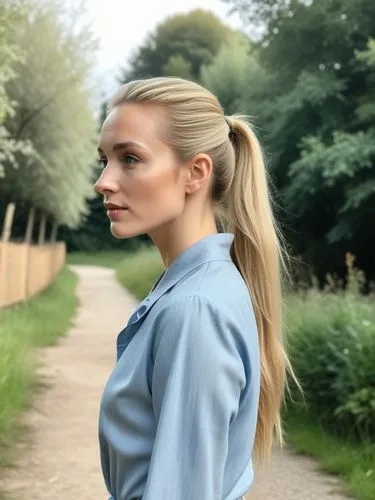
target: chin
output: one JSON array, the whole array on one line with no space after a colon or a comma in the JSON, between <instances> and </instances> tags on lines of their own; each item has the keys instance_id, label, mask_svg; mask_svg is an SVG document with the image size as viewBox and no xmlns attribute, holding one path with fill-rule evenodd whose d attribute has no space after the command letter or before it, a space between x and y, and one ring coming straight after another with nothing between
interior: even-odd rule
<instances>
[{"instance_id":1,"label":"chin","mask_svg":"<svg viewBox=\"0 0 375 500\"><path fill-rule=\"evenodd\" d=\"M111 232L113 236L117 239L127 239L137 237L146 234L150 235L166 228L171 221L168 221L160 223L156 222L151 224L127 224L119 222L111 222L110 227Z\"/></svg>"},{"instance_id":2,"label":"chin","mask_svg":"<svg viewBox=\"0 0 375 500\"><path fill-rule=\"evenodd\" d=\"M144 231L137 230L136 228L122 227L116 224L117 223L112 223L110 227L110 230L113 236L117 239L127 239L139 236L145 233L144 232Z\"/></svg>"},{"instance_id":3,"label":"chin","mask_svg":"<svg viewBox=\"0 0 375 500\"><path fill-rule=\"evenodd\" d=\"M127 239L139 235L135 232L130 231L122 228L118 228L115 224L111 224L111 225L110 229L113 236L117 239Z\"/></svg>"}]
</instances>

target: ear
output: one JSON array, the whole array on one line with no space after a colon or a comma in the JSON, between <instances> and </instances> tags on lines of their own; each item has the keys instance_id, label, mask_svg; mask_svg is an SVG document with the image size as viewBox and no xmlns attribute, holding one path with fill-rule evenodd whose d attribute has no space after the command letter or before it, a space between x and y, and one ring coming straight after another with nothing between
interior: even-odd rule
<instances>
[{"instance_id":1,"label":"ear","mask_svg":"<svg viewBox=\"0 0 375 500\"><path fill-rule=\"evenodd\" d=\"M212 160L209 155L203 154L199 154L194 157L191 161L188 166L186 186L185 188L186 194L193 194L201 189L205 186L209 184L211 178L213 167Z\"/></svg>"}]
</instances>

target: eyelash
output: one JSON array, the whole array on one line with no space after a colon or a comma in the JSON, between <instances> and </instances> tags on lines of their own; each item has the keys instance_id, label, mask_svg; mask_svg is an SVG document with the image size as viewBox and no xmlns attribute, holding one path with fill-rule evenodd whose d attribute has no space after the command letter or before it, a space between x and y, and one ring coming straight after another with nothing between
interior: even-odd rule
<instances>
[{"instance_id":1,"label":"eyelash","mask_svg":"<svg viewBox=\"0 0 375 500\"><path fill-rule=\"evenodd\" d=\"M130 166L136 163L140 163L140 159L134 155L130 154L126 154L120 158L121 163ZM104 169L106 166L108 161L107 158L100 158L99 157L98 162ZM128 161L131 160L130 162Z\"/></svg>"},{"instance_id":2,"label":"eyelash","mask_svg":"<svg viewBox=\"0 0 375 500\"><path fill-rule=\"evenodd\" d=\"M134 165L132 164L137 163L140 161L139 158L134 155L130 154L127 154L122 157L121 158L121 163L124 163L130 165ZM129 163L128 159L129 160L130 158L131 162Z\"/></svg>"}]
</instances>

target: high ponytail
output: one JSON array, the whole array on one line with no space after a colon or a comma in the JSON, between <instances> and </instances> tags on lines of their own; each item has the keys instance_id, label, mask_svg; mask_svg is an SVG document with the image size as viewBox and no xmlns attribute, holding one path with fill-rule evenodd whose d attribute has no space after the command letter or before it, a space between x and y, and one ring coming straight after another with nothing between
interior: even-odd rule
<instances>
[{"instance_id":1,"label":"high ponytail","mask_svg":"<svg viewBox=\"0 0 375 500\"><path fill-rule=\"evenodd\" d=\"M257 427L254 448L256 456L261 459L269 458L274 438L282 445L283 439L280 411L285 389L287 360L283 346L281 329L282 321L281 275L282 261L282 253L271 205L266 168L261 147L257 138L250 125L239 117L227 118L230 128L230 134L235 153L235 170L227 201L227 213L228 229L235 234L232 250L232 257L247 285L251 295L258 329L261 365L261 384Z\"/></svg>"},{"instance_id":2,"label":"high ponytail","mask_svg":"<svg viewBox=\"0 0 375 500\"><path fill-rule=\"evenodd\" d=\"M283 440L280 413L286 378L286 368L290 366L283 348L281 329L281 280L282 254L271 207L266 170L261 148L255 135L248 123L239 117L225 118L221 107L215 96L198 84L178 78L153 78L131 82L121 87L112 99L112 107L127 101L151 103L163 107L168 117L164 127L160 129L163 140L171 146L179 159L188 160L200 153L206 153L211 157L213 164L212 198L215 203L217 214L229 231L234 233L232 257L244 279L251 295L259 334L261 365L261 382L258 421L254 447L257 458L263 459L270 456L274 435L280 444Z\"/></svg>"}]
</instances>

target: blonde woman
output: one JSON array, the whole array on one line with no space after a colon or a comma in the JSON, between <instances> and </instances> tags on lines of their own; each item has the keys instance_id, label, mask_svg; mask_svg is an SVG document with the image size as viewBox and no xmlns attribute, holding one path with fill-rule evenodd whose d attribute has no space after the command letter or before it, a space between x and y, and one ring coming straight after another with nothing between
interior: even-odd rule
<instances>
[{"instance_id":1,"label":"blonde woman","mask_svg":"<svg viewBox=\"0 0 375 500\"><path fill-rule=\"evenodd\" d=\"M253 457L269 457L274 434L280 442L282 437L279 413L284 391L286 359L281 339L280 296L280 249L269 197L266 171L259 142L248 123L238 117L225 117L217 99L198 84L175 78L155 78L127 83L116 92L102 129L98 151L104 169L95 187L103 196L113 235L121 239L148 233L158 249L164 262L165 271L150 293L137 308L117 339L117 362L105 388L100 409L99 430L102 470L112 500L238 500L250 489L253 479ZM225 232L218 232L217 220L224 227Z\"/></svg>"}]
</instances>

